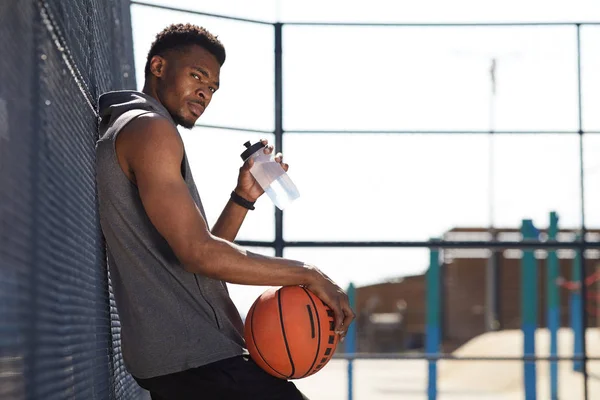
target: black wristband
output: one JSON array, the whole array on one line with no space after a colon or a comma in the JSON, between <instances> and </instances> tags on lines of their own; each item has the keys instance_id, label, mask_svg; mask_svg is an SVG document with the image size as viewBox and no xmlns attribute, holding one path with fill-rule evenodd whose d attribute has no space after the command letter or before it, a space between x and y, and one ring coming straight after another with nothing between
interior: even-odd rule
<instances>
[{"instance_id":1,"label":"black wristband","mask_svg":"<svg viewBox=\"0 0 600 400\"><path fill-rule=\"evenodd\" d=\"M232 191L231 196L231 200L235 203L249 210L254 210L255 208L254 206L255 202L251 202L238 195L235 191Z\"/></svg>"}]
</instances>

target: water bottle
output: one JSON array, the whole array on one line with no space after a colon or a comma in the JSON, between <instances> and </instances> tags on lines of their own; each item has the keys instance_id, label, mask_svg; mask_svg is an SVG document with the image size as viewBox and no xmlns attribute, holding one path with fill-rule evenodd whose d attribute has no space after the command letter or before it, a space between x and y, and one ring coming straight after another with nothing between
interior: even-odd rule
<instances>
[{"instance_id":1,"label":"water bottle","mask_svg":"<svg viewBox=\"0 0 600 400\"><path fill-rule=\"evenodd\" d=\"M264 150L266 146L259 142L251 145L250 141L244 143L246 150L240 155L244 162L249 158L253 158L254 164L250 171L253 176L270 198L276 207L282 210L301 195L288 175L279 163L275 161L274 154L265 154Z\"/></svg>"}]
</instances>

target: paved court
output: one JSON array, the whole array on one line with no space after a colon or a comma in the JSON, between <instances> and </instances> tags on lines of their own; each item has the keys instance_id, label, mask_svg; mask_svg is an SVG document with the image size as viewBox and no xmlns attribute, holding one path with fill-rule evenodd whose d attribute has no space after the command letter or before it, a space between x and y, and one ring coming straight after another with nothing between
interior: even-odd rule
<instances>
[{"instance_id":1,"label":"paved court","mask_svg":"<svg viewBox=\"0 0 600 400\"><path fill-rule=\"evenodd\" d=\"M439 365L438 400L523 400L523 370L521 362L511 361L441 361ZM356 360L354 366L354 400L426 400L427 376L427 362L420 360ZM347 362L343 360L332 360L322 371L311 377L296 382L297 386L312 400L347 400ZM517 330L485 334L474 339L455 352L455 354L465 356L521 356L522 340L521 332ZM571 371L572 362L565 361L559 364L559 387L561 400L583 400L582 383L582 374ZM538 384L538 399L543 400L549 399L549 370L547 362L539 362L537 366ZM590 399L600 399L600 361L588 363ZM570 330L562 329L559 335L559 354L565 356L572 354L572 335ZM588 334L588 353L594 357L600 357L600 330L591 328ZM548 356L548 330L539 329L536 338L536 349L539 356Z\"/></svg>"}]
</instances>

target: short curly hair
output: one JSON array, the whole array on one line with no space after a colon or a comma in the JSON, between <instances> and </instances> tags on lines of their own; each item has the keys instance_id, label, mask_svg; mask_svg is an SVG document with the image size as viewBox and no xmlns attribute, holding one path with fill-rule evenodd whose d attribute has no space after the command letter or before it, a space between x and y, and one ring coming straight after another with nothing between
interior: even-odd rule
<instances>
[{"instance_id":1,"label":"short curly hair","mask_svg":"<svg viewBox=\"0 0 600 400\"><path fill-rule=\"evenodd\" d=\"M168 26L162 31L158 33L155 40L152 44L148 54L145 69L145 76L150 75L150 62L153 56L158 55L162 55L168 50L184 48L190 45L199 45L214 55L221 66L225 63L226 55L225 48L218 38L203 27L187 23L189 24L172 24Z\"/></svg>"}]
</instances>

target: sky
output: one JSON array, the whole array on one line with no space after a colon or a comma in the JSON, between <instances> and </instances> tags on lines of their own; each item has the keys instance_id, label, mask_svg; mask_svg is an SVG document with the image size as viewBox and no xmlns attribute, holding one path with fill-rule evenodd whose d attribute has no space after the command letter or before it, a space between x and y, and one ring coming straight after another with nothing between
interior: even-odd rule
<instances>
[{"instance_id":1,"label":"sky","mask_svg":"<svg viewBox=\"0 0 600 400\"><path fill-rule=\"evenodd\" d=\"M503 27L343 27L285 26L283 30L283 80L284 160L291 165L289 174L302 194L284 213L284 236L286 240L425 240L440 236L453 227L519 227L522 219L532 219L537 226L546 228L551 210L559 213L561 227L572 228L581 225L579 135L533 134L486 135L465 133L440 135L436 134L293 133L297 130L344 130L471 131L492 129L503 131L578 131L577 52L576 29L571 26ZM468 22L600 22L600 2L588 1L387 1L241 1L197 2L182 0L168 2L169 6L268 21L386 22L415 23ZM189 22L204 26L224 43L228 58L221 71L221 86L199 123L270 131L274 130L274 35L272 26L225 20L133 5L132 16L137 82L141 90L146 55L156 33L170 23ZM199 127L190 131L181 129L190 162L211 226L218 217L236 183L243 143L264 137L273 142L273 135ZM317 265L344 288L351 282L359 286L424 272L429 259L428 249L288 249L283 256ZM581 31L582 71L582 129L600 131L600 67L600 26L583 26ZM600 134L584 135L585 219L587 228L600 228L600 209L593 206L600 201ZM270 240L274 239L274 208L266 195L258 201L256 210L249 213L237 239ZM244 315L264 287L230 285L231 297ZM490 69L492 59L496 59L494 95ZM273 256L272 248L249 249Z\"/></svg>"}]
</instances>

